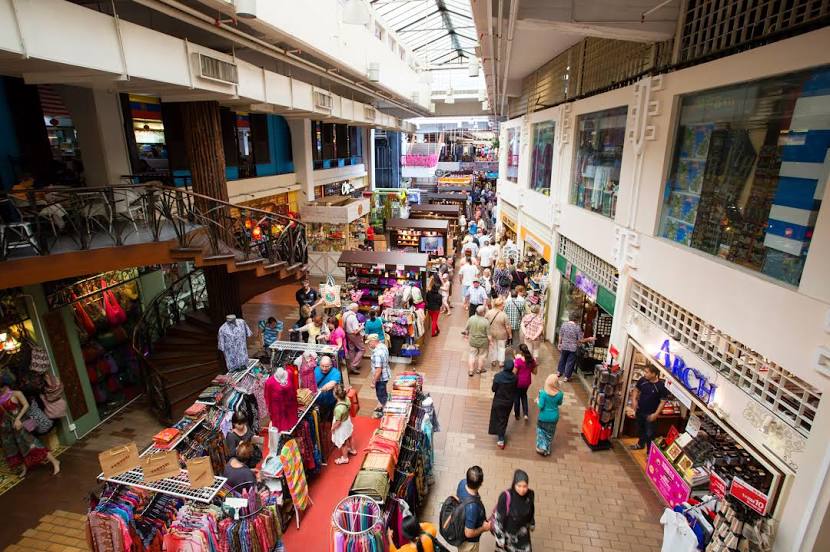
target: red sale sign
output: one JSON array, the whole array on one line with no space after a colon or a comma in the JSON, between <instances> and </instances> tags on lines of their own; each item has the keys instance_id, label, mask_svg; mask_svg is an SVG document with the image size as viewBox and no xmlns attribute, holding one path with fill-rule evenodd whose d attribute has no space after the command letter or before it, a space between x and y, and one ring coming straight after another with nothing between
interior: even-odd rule
<instances>
[{"instance_id":1,"label":"red sale sign","mask_svg":"<svg viewBox=\"0 0 830 552\"><path fill-rule=\"evenodd\" d=\"M711 493L720 499L722 499L725 497L727 490L726 482L719 476L713 470L710 475L710 482L709 489Z\"/></svg>"},{"instance_id":2,"label":"red sale sign","mask_svg":"<svg viewBox=\"0 0 830 552\"><path fill-rule=\"evenodd\" d=\"M730 494L749 507L763 516L766 512L768 507L769 497L757 489L756 489L738 477L734 477L730 489Z\"/></svg>"}]
</instances>

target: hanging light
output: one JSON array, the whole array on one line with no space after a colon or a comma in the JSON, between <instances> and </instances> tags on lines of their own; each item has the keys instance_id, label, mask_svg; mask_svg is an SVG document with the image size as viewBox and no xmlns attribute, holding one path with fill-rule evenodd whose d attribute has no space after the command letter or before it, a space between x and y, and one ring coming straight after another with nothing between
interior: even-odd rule
<instances>
[{"instance_id":1,"label":"hanging light","mask_svg":"<svg viewBox=\"0 0 830 552\"><path fill-rule=\"evenodd\" d=\"M4 333L0 334L0 338L6 336L4 339L0 339L2 342L2 347L3 351L11 353L17 352L21 347L21 343L11 334Z\"/></svg>"},{"instance_id":2,"label":"hanging light","mask_svg":"<svg viewBox=\"0 0 830 552\"><path fill-rule=\"evenodd\" d=\"M248 19L255 19L257 16L257 0L234 0L236 16L239 18Z\"/></svg>"},{"instance_id":3,"label":"hanging light","mask_svg":"<svg viewBox=\"0 0 830 552\"><path fill-rule=\"evenodd\" d=\"M357 25L365 25L369 23L370 19L369 11L363 0L346 0L343 7L342 14L342 22L346 24Z\"/></svg>"},{"instance_id":4,"label":"hanging light","mask_svg":"<svg viewBox=\"0 0 830 552\"><path fill-rule=\"evenodd\" d=\"M260 227L261 226L257 226L253 228L252 232L252 236L255 242L256 241L260 241L262 238L262 231Z\"/></svg>"},{"instance_id":5,"label":"hanging light","mask_svg":"<svg viewBox=\"0 0 830 552\"><path fill-rule=\"evenodd\" d=\"M251 229L253 225L252 220L249 218L245 218L244 222L244 226L246 230L251 230Z\"/></svg>"},{"instance_id":6,"label":"hanging light","mask_svg":"<svg viewBox=\"0 0 830 552\"><path fill-rule=\"evenodd\" d=\"M479 77L479 67L478 58L472 57L469 62L468 73L469 77Z\"/></svg>"}]
</instances>

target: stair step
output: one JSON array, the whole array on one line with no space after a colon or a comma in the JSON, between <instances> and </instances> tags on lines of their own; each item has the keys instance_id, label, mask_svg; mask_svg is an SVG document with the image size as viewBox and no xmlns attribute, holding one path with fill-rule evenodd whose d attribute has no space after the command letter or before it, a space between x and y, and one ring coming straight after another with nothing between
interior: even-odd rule
<instances>
[{"instance_id":1,"label":"stair step","mask_svg":"<svg viewBox=\"0 0 830 552\"><path fill-rule=\"evenodd\" d=\"M209 266L226 264L231 261L235 258L233 254L222 254L218 255L203 256L202 260L202 265Z\"/></svg>"},{"instance_id":2,"label":"stair step","mask_svg":"<svg viewBox=\"0 0 830 552\"><path fill-rule=\"evenodd\" d=\"M194 353L202 353L208 351L212 351L216 346L214 341L212 346L210 343L190 342L169 342L163 341L155 346L156 353L177 352L186 352L192 355Z\"/></svg>"},{"instance_id":3,"label":"stair step","mask_svg":"<svg viewBox=\"0 0 830 552\"><path fill-rule=\"evenodd\" d=\"M211 329L215 329L215 325L211 321L208 315L204 310L199 310L201 311L192 312L185 315L185 318L189 323Z\"/></svg>"},{"instance_id":4,"label":"stair step","mask_svg":"<svg viewBox=\"0 0 830 552\"><path fill-rule=\"evenodd\" d=\"M166 337L192 337L197 339L203 337L209 330L206 328L185 322L179 324L167 331L165 338Z\"/></svg>"},{"instance_id":5,"label":"stair step","mask_svg":"<svg viewBox=\"0 0 830 552\"><path fill-rule=\"evenodd\" d=\"M184 379L209 372L214 373L219 370L218 359L212 361L204 362L192 362L189 364L185 364L173 366L151 362L154 368L169 382L174 383L180 379Z\"/></svg>"},{"instance_id":6,"label":"stair step","mask_svg":"<svg viewBox=\"0 0 830 552\"><path fill-rule=\"evenodd\" d=\"M285 270L290 274L292 274L298 271L298 269L302 268L304 265L303 263L296 263L286 267Z\"/></svg>"},{"instance_id":7,"label":"stair step","mask_svg":"<svg viewBox=\"0 0 830 552\"><path fill-rule=\"evenodd\" d=\"M209 373L207 372L182 379L165 385L165 389L169 397L178 390L180 391L183 388L193 388L198 387L201 392L219 372L218 369Z\"/></svg>"},{"instance_id":8,"label":"stair step","mask_svg":"<svg viewBox=\"0 0 830 552\"><path fill-rule=\"evenodd\" d=\"M269 264L264 265L263 269L264 268L270 270L279 270L285 267L288 264L284 261L277 261L277 262Z\"/></svg>"}]
</instances>

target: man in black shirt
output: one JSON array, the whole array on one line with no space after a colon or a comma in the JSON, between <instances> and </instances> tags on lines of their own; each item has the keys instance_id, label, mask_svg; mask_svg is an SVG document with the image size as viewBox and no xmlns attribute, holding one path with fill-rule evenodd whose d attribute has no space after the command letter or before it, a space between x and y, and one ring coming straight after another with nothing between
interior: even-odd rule
<instances>
[{"instance_id":1,"label":"man in black shirt","mask_svg":"<svg viewBox=\"0 0 830 552\"><path fill-rule=\"evenodd\" d=\"M645 374L637 382L631 393L631 405L634 412L640 434L639 441L636 445L629 447L634 450L643 449L654 439L656 432L656 421L665 404L668 394L665 384L659 377L659 369L652 365L648 365L645 369Z\"/></svg>"},{"instance_id":2,"label":"man in black shirt","mask_svg":"<svg viewBox=\"0 0 830 552\"><path fill-rule=\"evenodd\" d=\"M295 298L297 302L301 319L303 318L302 311L302 307L305 305L312 309L312 317L313 315L313 310L317 305L319 298L319 294L316 290L312 288L308 279L303 279L302 286L295 294Z\"/></svg>"}]
</instances>

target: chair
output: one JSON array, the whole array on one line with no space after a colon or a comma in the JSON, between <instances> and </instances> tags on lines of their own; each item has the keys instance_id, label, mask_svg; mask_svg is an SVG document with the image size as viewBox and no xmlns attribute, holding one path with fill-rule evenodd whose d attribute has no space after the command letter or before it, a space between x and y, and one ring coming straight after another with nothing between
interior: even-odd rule
<instances>
[{"instance_id":1,"label":"chair","mask_svg":"<svg viewBox=\"0 0 830 552\"><path fill-rule=\"evenodd\" d=\"M31 247L37 254L41 254L41 250L38 244L30 221L24 221L21 212L11 199L0 199L0 203L3 207L3 211L7 213L7 219L11 222L4 222L0 223L0 259L5 260L8 256L8 251L11 249L26 248Z\"/></svg>"}]
</instances>

